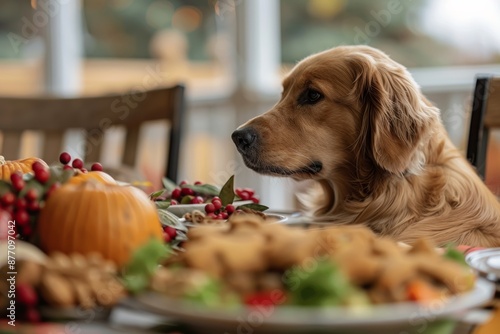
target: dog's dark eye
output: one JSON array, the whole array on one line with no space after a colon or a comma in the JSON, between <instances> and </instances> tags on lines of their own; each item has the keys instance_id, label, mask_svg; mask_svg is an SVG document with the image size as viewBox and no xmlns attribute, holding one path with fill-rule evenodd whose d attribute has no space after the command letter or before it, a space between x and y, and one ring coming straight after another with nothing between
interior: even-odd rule
<instances>
[{"instance_id":1,"label":"dog's dark eye","mask_svg":"<svg viewBox=\"0 0 500 334\"><path fill-rule=\"evenodd\" d=\"M323 96L321 93L314 89L309 88L302 93L299 99L299 103L302 104L310 104L310 105L314 104L320 100Z\"/></svg>"}]
</instances>

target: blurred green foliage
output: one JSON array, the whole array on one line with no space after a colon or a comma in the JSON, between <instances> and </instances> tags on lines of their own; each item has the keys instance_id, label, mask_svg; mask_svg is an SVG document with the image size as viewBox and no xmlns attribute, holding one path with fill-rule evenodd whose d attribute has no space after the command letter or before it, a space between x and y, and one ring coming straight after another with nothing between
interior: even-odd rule
<instances>
[{"instance_id":1,"label":"blurred green foliage","mask_svg":"<svg viewBox=\"0 0 500 334\"><path fill-rule=\"evenodd\" d=\"M281 0L281 25L282 59L283 63L294 63L308 55L337 45L354 44L367 44L382 49L398 61L409 67L469 64L486 62L470 56L466 57L452 46L441 42L419 30L420 19L429 0ZM184 34L189 44L187 55L190 60L208 60L207 41L218 33L216 6L217 2L236 6L245 0L85 0L81 2L84 10L83 22L85 57L152 58L151 45L152 38L159 32L166 30L178 30ZM14 33L22 36L23 27L27 21L33 22L33 11L29 1L0 0L0 58L20 58L36 51L36 47L30 47L17 53L7 35ZM195 8L189 12L191 16L181 15L179 9ZM494 58L486 61L495 62Z\"/></svg>"}]
</instances>

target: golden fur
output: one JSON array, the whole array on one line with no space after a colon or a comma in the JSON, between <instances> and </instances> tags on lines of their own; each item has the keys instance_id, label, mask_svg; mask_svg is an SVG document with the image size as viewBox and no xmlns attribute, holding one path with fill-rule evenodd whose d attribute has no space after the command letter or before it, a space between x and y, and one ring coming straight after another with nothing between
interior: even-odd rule
<instances>
[{"instance_id":1,"label":"golden fur","mask_svg":"<svg viewBox=\"0 0 500 334\"><path fill-rule=\"evenodd\" d=\"M281 99L272 109L242 125L238 130L253 129L255 139L250 148L246 145L239 149L247 166L261 173L318 181L323 191L308 204L315 214L332 217L332 222L340 224L364 224L379 234L392 236L400 241L410 243L422 237L430 238L440 245L451 243L479 246L500 246L500 206L495 196L487 189L474 170L450 141L441 122L439 110L427 101L406 69L378 50L365 46L341 46L309 57L298 63L284 81ZM321 94L320 100L314 103L304 103L304 93L308 102L315 97L311 89Z\"/></svg>"}]
</instances>

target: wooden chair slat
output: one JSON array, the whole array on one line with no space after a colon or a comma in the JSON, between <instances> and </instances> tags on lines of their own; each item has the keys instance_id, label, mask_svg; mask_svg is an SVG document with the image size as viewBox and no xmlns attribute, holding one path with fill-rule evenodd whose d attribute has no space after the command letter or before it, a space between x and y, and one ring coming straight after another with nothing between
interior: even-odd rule
<instances>
[{"instance_id":1,"label":"wooden chair slat","mask_svg":"<svg viewBox=\"0 0 500 334\"><path fill-rule=\"evenodd\" d=\"M485 118L484 117L484 122L485 126L492 128L493 127L500 127L500 77L494 77L490 79L488 93Z\"/></svg>"},{"instance_id":2,"label":"wooden chair slat","mask_svg":"<svg viewBox=\"0 0 500 334\"><path fill-rule=\"evenodd\" d=\"M44 143L42 155L45 161L50 164L58 162L59 155L63 146L64 131L48 131L44 133Z\"/></svg>"},{"instance_id":3,"label":"wooden chair slat","mask_svg":"<svg viewBox=\"0 0 500 334\"><path fill-rule=\"evenodd\" d=\"M102 130L96 129L87 129L85 132L85 142L84 146L85 150L84 159L87 162L96 162L100 161L101 157L102 148L104 139L104 134Z\"/></svg>"},{"instance_id":4,"label":"wooden chair slat","mask_svg":"<svg viewBox=\"0 0 500 334\"><path fill-rule=\"evenodd\" d=\"M500 127L500 77L496 77L491 75L484 75L477 78L473 97L473 101L467 149L467 158L476 169L480 177L484 179L486 172L486 159L490 130L496 127Z\"/></svg>"},{"instance_id":5,"label":"wooden chair slat","mask_svg":"<svg viewBox=\"0 0 500 334\"><path fill-rule=\"evenodd\" d=\"M136 126L137 127L128 127L127 130L125 142L125 146L122 161L123 164L129 166L134 166L136 158L137 151L138 145L139 140L140 128Z\"/></svg>"},{"instance_id":6,"label":"wooden chair slat","mask_svg":"<svg viewBox=\"0 0 500 334\"><path fill-rule=\"evenodd\" d=\"M3 155L6 160L14 160L19 158L22 136L22 132L18 131L4 131L3 134L2 149L0 154Z\"/></svg>"}]
</instances>

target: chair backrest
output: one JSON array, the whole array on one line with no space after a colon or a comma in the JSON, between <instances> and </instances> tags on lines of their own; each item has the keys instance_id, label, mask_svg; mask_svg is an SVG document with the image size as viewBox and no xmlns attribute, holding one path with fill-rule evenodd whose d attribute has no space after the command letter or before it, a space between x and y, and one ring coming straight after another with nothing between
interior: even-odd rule
<instances>
[{"instance_id":1,"label":"chair backrest","mask_svg":"<svg viewBox=\"0 0 500 334\"><path fill-rule=\"evenodd\" d=\"M486 155L490 131L494 128L500 128L500 77L491 75L482 75L477 77L474 92L471 118L467 149L467 158L476 169L479 175L484 179L485 175L486 161Z\"/></svg>"},{"instance_id":2,"label":"chair backrest","mask_svg":"<svg viewBox=\"0 0 500 334\"><path fill-rule=\"evenodd\" d=\"M134 167L137 154L140 126L145 122L159 120L167 120L170 124L170 137L165 154L167 158L165 176L177 182L180 146L183 124L183 117L185 106L185 89L181 84L173 87L155 89L137 92L129 92L125 94L94 97L64 98L41 97L32 98L0 97L0 129L3 139L0 153L11 160L19 157L21 145L21 136L25 130L38 130L42 132L45 138L41 157L49 162L56 161L63 147L63 139L65 132L69 129L77 128L85 130L84 157L86 161L99 161L105 131L114 126L123 126L126 130L126 136L122 164Z\"/></svg>"}]
</instances>

